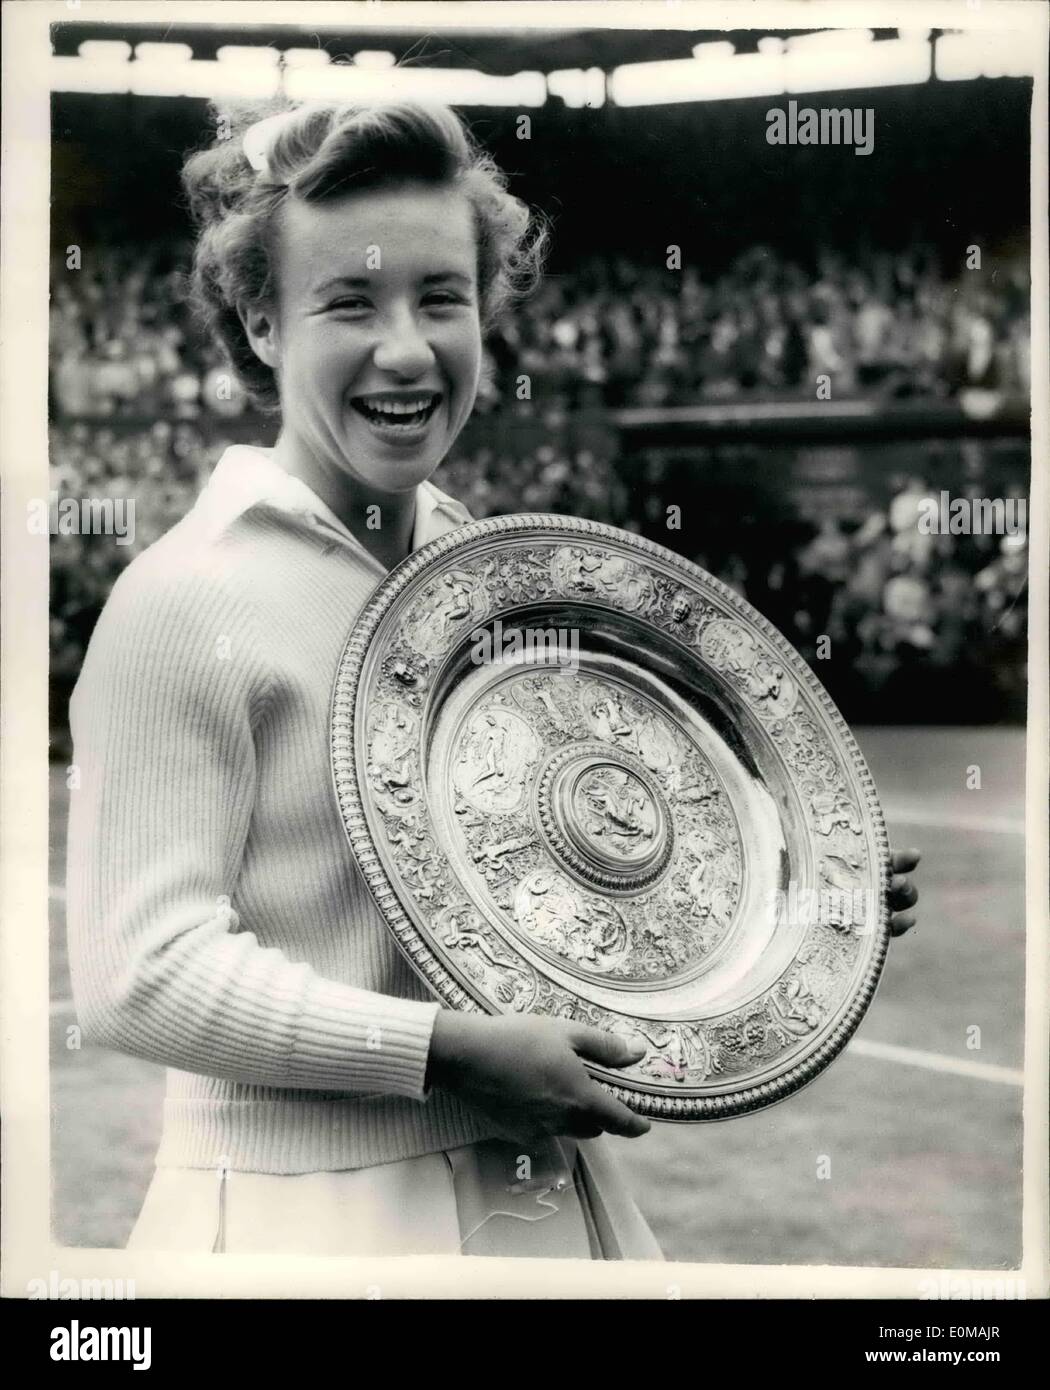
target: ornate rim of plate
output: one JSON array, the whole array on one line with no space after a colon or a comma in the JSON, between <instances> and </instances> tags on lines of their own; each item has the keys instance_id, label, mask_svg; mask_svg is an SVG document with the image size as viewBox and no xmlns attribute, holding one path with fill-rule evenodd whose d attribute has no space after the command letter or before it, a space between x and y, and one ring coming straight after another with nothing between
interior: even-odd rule
<instances>
[{"instance_id":1,"label":"ornate rim of plate","mask_svg":"<svg viewBox=\"0 0 1050 1390\"><path fill-rule=\"evenodd\" d=\"M664 1120L718 1120L764 1108L805 1086L840 1053L875 995L889 941L889 848L874 783L852 734L820 681L774 626L724 583L657 543L600 523L547 514L521 514L468 523L416 550L381 583L349 635L339 664L330 709L334 790L351 850L398 945L441 1001L459 1011L548 1013L646 1040L647 1054L630 1069L588 1068L612 1093L638 1113ZM553 632L539 661L512 634Z\"/></svg>"}]
</instances>

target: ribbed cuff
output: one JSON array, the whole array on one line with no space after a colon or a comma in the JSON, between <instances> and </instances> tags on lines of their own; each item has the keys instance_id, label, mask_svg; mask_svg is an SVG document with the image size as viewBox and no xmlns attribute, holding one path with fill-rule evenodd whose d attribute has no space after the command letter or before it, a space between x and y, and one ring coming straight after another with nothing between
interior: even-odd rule
<instances>
[{"instance_id":1,"label":"ribbed cuff","mask_svg":"<svg viewBox=\"0 0 1050 1390\"><path fill-rule=\"evenodd\" d=\"M440 1007L436 1001L413 1001L362 990L323 978L315 978L308 984L298 1025L289 1081L293 1087L341 1090L374 1095L398 1095L419 1101L428 1099L424 1084L434 1022Z\"/></svg>"}]
</instances>

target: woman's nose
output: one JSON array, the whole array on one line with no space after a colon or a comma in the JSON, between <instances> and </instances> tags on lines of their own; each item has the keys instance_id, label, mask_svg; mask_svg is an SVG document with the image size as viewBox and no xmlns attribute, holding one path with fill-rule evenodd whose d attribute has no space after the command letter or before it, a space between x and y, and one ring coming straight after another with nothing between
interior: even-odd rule
<instances>
[{"instance_id":1,"label":"woman's nose","mask_svg":"<svg viewBox=\"0 0 1050 1390\"><path fill-rule=\"evenodd\" d=\"M380 341L375 348L374 361L378 368L410 379L422 375L434 361L434 353L413 314L406 309L391 317L386 324Z\"/></svg>"}]
</instances>

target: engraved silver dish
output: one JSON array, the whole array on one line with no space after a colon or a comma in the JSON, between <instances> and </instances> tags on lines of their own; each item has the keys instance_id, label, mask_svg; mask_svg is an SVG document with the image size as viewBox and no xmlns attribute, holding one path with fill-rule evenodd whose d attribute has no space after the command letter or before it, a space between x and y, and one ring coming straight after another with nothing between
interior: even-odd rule
<instances>
[{"instance_id":1,"label":"engraved silver dish","mask_svg":"<svg viewBox=\"0 0 1050 1390\"><path fill-rule=\"evenodd\" d=\"M593 1075L636 1112L667 1121L720 1120L777 1102L813 1079L844 1048L874 995L888 944L888 844L872 778L844 720L811 670L772 625L726 585L664 548L614 527L559 516L526 514L466 524L415 551L381 584L354 627L340 662L332 701L331 742L335 791L352 851L389 926L409 959L446 1007L492 1013L527 1011L580 1021L648 1044L643 1060L622 1071L587 1064Z\"/></svg>"}]
</instances>

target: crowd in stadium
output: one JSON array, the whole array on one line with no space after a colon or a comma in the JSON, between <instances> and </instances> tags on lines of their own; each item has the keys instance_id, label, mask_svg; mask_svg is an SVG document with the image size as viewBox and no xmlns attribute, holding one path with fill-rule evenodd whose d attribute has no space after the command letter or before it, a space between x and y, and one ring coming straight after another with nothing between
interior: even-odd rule
<instances>
[{"instance_id":1,"label":"crowd in stadium","mask_svg":"<svg viewBox=\"0 0 1050 1390\"><path fill-rule=\"evenodd\" d=\"M1025 703L1025 652L1027 628L1027 539L1025 535L929 535L918 526L920 501L932 494L919 477L905 480L886 510L874 509L856 526L828 519L799 548L773 560L760 559L754 581L741 583L751 601L783 629L821 675L831 663L836 671L825 681L845 703L869 719L890 718L983 720L1023 712Z\"/></svg>"},{"instance_id":2,"label":"crowd in stadium","mask_svg":"<svg viewBox=\"0 0 1050 1390\"><path fill-rule=\"evenodd\" d=\"M1027 536L927 534L919 524L921 501L937 494L920 476L894 478L889 506L867 505L857 514L778 526L735 519L731 528L719 522L700 535L667 530L667 506L684 499L664 481L659 463L627 485L615 458L547 443L524 464L487 447L454 456L442 469L442 484L463 500L476 517L519 511L547 511L607 521L677 549L748 599L784 633L854 716L876 719L955 717L984 720L1024 711L1027 626ZM1009 496L1022 498L1027 490L1019 477L1008 485ZM981 496L981 487L972 484L959 495Z\"/></svg>"},{"instance_id":3,"label":"crowd in stadium","mask_svg":"<svg viewBox=\"0 0 1050 1390\"><path fill-rule=\"evenodd\" d=\"M848 259L824 250L808 271L758 246L745 253L723 274L707 279L690 264L679 270L640 265L621 257L594 257L566 274L549 273L537 293L517 306L490 341L482 409L559 397L568 407L685 405L742 396L814 396L817 377L828 376L834 396L875 393L943 398L973 387L1028 394L1028 286L1024 266L1004 265L992 291L983 272L962 270L949 281L928 251L857 253ZM214 350L195 331L181 290L187 249L175 243L155 250L89 249L77 270L58 260L54 269L51 318L52 404L56 418L235 417L248 406Z\"/></svg>"},{"instance_id":4,"label":"crowd in stadium","mask_svg":"<svg viewBox=\"0 0 1050 1390\"><path fill-rule=\"evenodd\" d=\"M660 487L627 488L614 450L584 447L561 424L609 407L676 404L739 396L797 394L819 374L830 374L837 392L946 395L970 386L1027 392L1027 290L1022 274L1008 273L989 294L976 279L949 285L922 251L841 259L825 252L809 275L758 247L709 284L694 271L642 268L621 258L594 258L568 276L552 273L493 336L479 403L481 420L534 420L531 443L519 432L503 448L464 436L437 479L479 518L514 511L550 511L604 520L676 545L745 594L813 661L819 635L830 636L854 686L847 701L892 690L915 673L957 672L968 666L997 685L989 710L1023 698L1025 546L997 537L919 537L911 512L920 480L902 481L890 508L783 533L774 547L738 528L734 548L713 553L663 532ZM55 265L51 315L52 392L51 485L60 495L136 498L134 544L122 547L93 536L61 536L53 544L52 662L59 691L75 680L89 634L119 568L184 514L226 444L225 421L250 425L250 407L221 360L195 329L183 292L185 246L92 252L77 271Z\"/></svg>"},{"instance_id":5,"label":"crowd in stadium","mask_svg":"<svg viewBox=\"0 0 1050 1390\"><path fill-rule=\"evenodd\" d=\"M501 393L511 400L520 373L529 375L534 393L568 395L573 405L592 398L611 406L684 405L745 395L814 395L816 378L827 374L836 396L864 393L949 397L968 387L1027 391L1028 292L1023 271L1013 271L994 295L981 288L980 277L948 284L928 253L857 255L847 260L826 250L809 272L757 246L739 257L726 273L708 281L690 265L679 271L638 266L622 258L593 258L566 276L550 276L493 340Z\"/></svg>"},{"instance_id":6,"label":"crowd in stadium","mask_svg":"<svg viewBox=\"0 0 1050 1390\"><path fill-rule=\"evenodd\" d=\"M901 479L891 506L815 526L798 522L777 532L741 526L699 539L666 530L665 498L658 480L627 486L616 458L557 439L538 445L526 458L486 446L459 448L442 466L435 480L479 518L517 511L555 512L610 522L674 547L731 585L777 625L817 670L851 716L920 718L924 711L985 720L1023 711L1027 604L1024 537L922 535L917 525L917 499L931 492L920 479ZM165 532L188 508L230 438L193 422L161 420L140 429L122 430L83 421L56 425L51 430L51 487L61 496L135 498L134 543L120 546L107 536L59 535L52 542L52 673L57 700L63 700L79 671L88 637L118 572L130 558ZM55 727L63 729L62 709L55 708ZM821 635L831 638L830 653L819 645Z\"/></svg>"}]
</instances>

